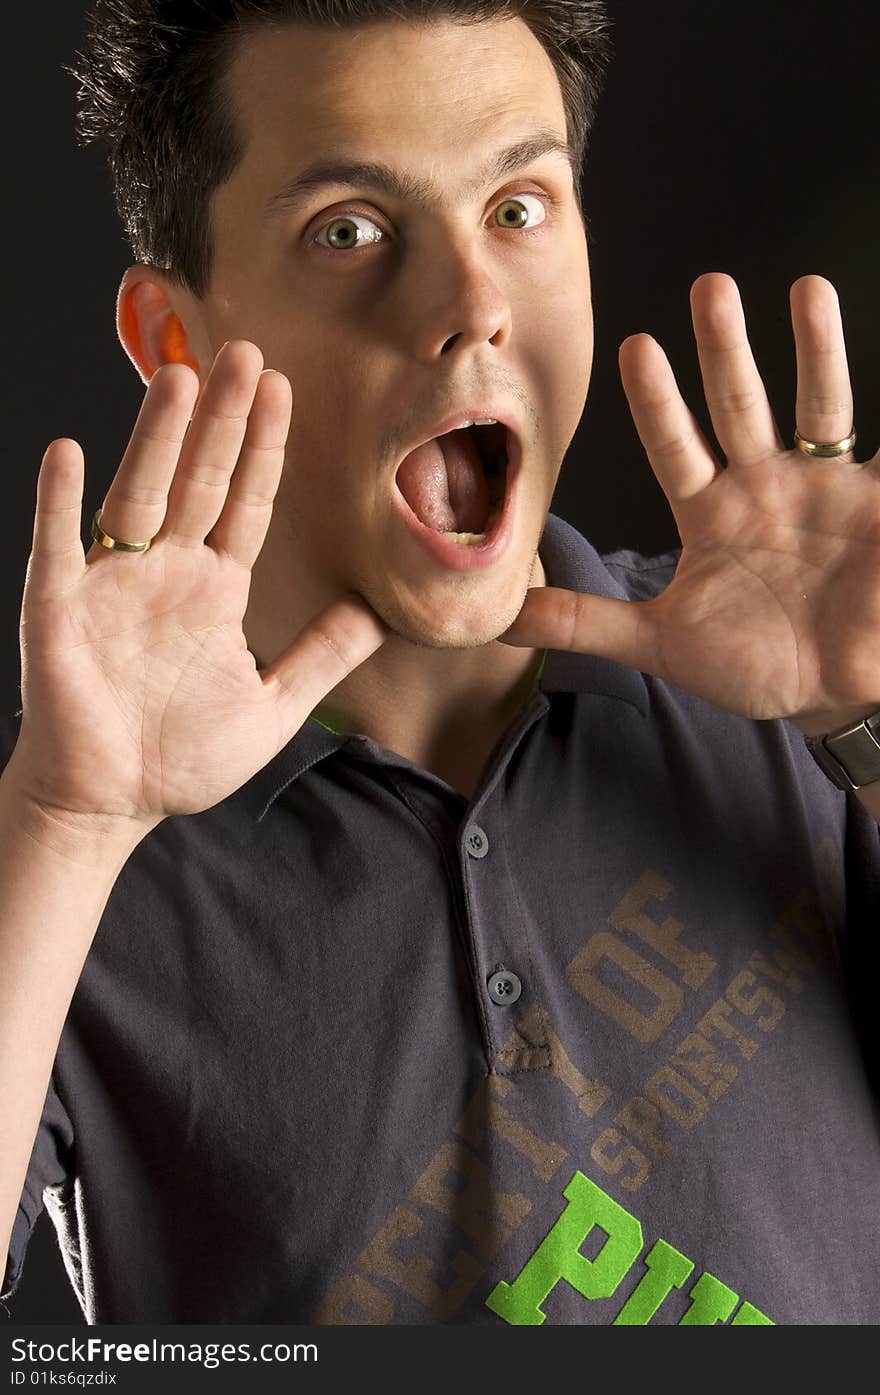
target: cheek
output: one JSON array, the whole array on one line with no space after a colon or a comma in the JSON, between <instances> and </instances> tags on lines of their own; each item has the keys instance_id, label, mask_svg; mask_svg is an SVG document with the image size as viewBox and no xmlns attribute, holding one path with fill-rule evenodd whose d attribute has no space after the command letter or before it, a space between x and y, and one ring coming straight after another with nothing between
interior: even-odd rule
<instances>
[{"instance_id":1,"label":"cheek","mask_svg":"<svg viewBox=\"0 0 880 1395\"><path fill-rule=\"evenodd\" d=\"M548 259L539 276L531 285L531 303L537 314L542 340L552 342L564 338L568 340L573 354L582 365L584 348L592 352L593 332L590 270L584 228L576 220L558 246L556 255Z\"/></svg>"},{"instance_id":2,"label":"cheek","mask_svg":"<svg viewBox=\"0 0 880 1395\"><path fill-rule=\"evenodd\" d=\"M556 277L544 287L540 299L540 312L533 322L532 342L541 375L550 375L543 385L550 389L550 399L558 400L560 394L566 397L584 392L592 367L594 336L590 281L586 263L576 263L561 269Z\"/></svg>"},{"instance_id":3,"label":"cheek","mask_svg":"<svg viewBox=\"0 0 880 1395\"><path fill-rule=\"evenodd\" d=\"M541 316L535 323L531 354L531 372L538 403L542 404L542 453L550 471L557 471L581 418L585 406L593 362L594 336L589 274L584 261L560 272L553 285L548 285L543 300Z\"/></svg>"},{"instance_id":4,"label":"cheek","mask_svg":"<svg viewBox=\"0 0 880 1395\"><path fill-rule=\"evenodd\" d=\"M553 285L546 287L546 297L553 314L561 322L592 338L591 277L584 232L578 224L578 231L572 233L560 262L557 267Z\"/></svg>"},{"instance_id":5,"label":"cheek","mask_svg":"<svg viewBox=\"0 0 880 1395\"><path fill-rule=\"evenodd\" d=\"M366 462L357 463L354 444L342 430L333 433L333 423L347 420L338 402L325 412L319 402L308 400L308 419L291 425L286 448L284 469L276 500L276 511L289 517L290 536L295 536L298 548L306 555L316 556L325 552L326 546L358 525L359 512L364 506L363 490Z\"/></svg>"}]
</instances>

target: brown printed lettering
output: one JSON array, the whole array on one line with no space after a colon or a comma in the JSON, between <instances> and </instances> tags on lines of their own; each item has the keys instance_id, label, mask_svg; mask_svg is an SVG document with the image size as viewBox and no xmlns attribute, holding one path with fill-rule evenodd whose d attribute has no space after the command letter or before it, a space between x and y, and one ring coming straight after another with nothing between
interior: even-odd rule
<instances>
[{"instance_id":1,"label":"brown printed lettering","mask_svg":"<svg viewBox=\"0 0 880 1395\"><path fill-rule=\"evenodd\" d=\"M615 1117L615 1121L620 1127L643 1143L654 1158L660 1161L666 1160L671 1151L671 1144L665 1136L665 1125L657 1106L640 1097L634 1097Z\"/></svg>"},{"instance_id":2,"label":"brown printed lettering","mask_svg":"<svg viewBox=\"0 0 880 1395\"><path fill-rule=\"evenodd\" d=\"M781 998L764 985L758 986L756 990L750 993L745 991L757 982L756 974L743 969L731 982L726 989L726 997L736 1010L747 1016L753 1016L762 1004L767 1006L770 1012L756 1018L756 1024L762 1031L769 1032L775 1028L785 1012L785 1004Z\"/></svg>"},{"instance_id":3,"label":"brown printed lettering","mask_svg":"<svg viewBox=\"0 0 880 1395\"><path fill-rule=\"evenodd\" d=\"M790 970L783 969L770 963L763 955L756 951L749 958L749 967L781 984L793 992L800 993L803 988L803 982L798 975Z\"/></svg>"},{"instance_id":4,"label":"brown printed lettering","mask_svg":"<svg viewBox=\"0 0 880 1395\"><path fill-rule=\"evenodd\" d=\"M683 1007L683 994L679 986L610 932L598 932L591 937L566 968L566 980L583 998L622 1026L637 1040L645 1043L657 1041ZM657 1006L648 1017L598 977L592 970L605 958L615 963L632 979L638 983L656 998Z\"/></svg>"},{"instance_id":5,"label":"brown printed lettering","mask_svg":"<svg viewBox=\"0 0 880 1395\"><path fill-rule=\"evenodd\" d=\"M624 1142L624 1146L615 1153L610 1151L624 1141L621 1133L613 1128L606 1128L593 1143L591 1150L591 1158L609 1175L617 1176L619 1185L629 1191L637 1190L649 1176L653 1166L647 1157L632 1144ZM627 1163L633 1163L635 1170L621 1175L622 1170Z\"/></svg>"},{"instance_id":6,"label":"brown printed lettering","mask_svg":"<svg viewBox=\"0 0 880 1395\"><path fill-rule=\"evenodd\" d=\"M459 1251L451 1261L451 1268L459 1276L449 1289L444 1289L428 1276L432 1262L426 1255L417 1254L407 1262L391 1248L402 1238L415 1236L422 1228L423 1221L407 1207L398 1206L358 1257L358 1265L369 1273L374 1273L408 1293L429 1309L438 1320L445 1321L456 1313L488 1265L464 1251Z\"/></svg>"},{"instance_id":7,"label":"brown printed lettering","mask_svg":"<svg viewBox=\"0 0 880 1395\"><path fill-rule=\"evenodd\" d=\"M678 1046L672 1059L672 1064L684 1070L706 1088L712 1100L720 1098L737 1077L738 1069L733 1063L723 1061L709 1041L697 1032L688 1035Z\"/></svg>"},{"instance_id":8,"label":"brown printed lettering","mask_svg":"<svg viewBox=\"0 0 880 1395\"><path fill-rule=\"evenodd\" d=\"M680 1073L667 1065L660 1068L645 1084L643 1093L668 1115L684 1129L692 1128L704 1118L709 1108L709 1101ZM690 1109L684 1108L679 1097L683 1097L690 1103Z\"/></svg>"},{"instance_id":9,"label":"brown printed lettering","mask_svg":"<svg viewBox=\"0 0 880 1395\"><path fill-rule=\"evenodd\" d=\"M532 1010L533 1032L527 1035L514 1028L503 1044L498 1053L499 1060L506 1069L512 1071L550 1071L553 1067L550 1049L547 1039L547 1025L543 1009L536 1003Z\"/></svg>"},{"instance_id":10,"label":"brown printed lettering","mask_svg":"<svg viewBox=\"0 0 880 1395\"><path fill-rule=\"evenodd\" d=\"M513 1088L513 1083L504 1076L492 1074L483 1081L454 1127L456 1132L476 1149L484 1143L486 1127L504 1139L529 1161L536 1176L545 1181L552 1178L568 1155L566 1150L556 1143L547 1143L503 1107L494 1096L507 1096Z\"/></svg>"},{"instance_id":11,"label":"brown printed lettering","mask_svg":"<svg viewBox=\"0 0 880 1395\"><path fill-rule=\"evenodd\" d=\"M589 1118L593 1118L601 1107L612 1096L612 1090L602 1082L586 1077L570 1060L559 1039L547 1023L546 1015L534 1004L517 1024L518 1031L528 1040L533 1042L543 1033L548 1039L550 1050L549 1067L553 1075L573 1093L579 1108Z\"/></svg>"},{"instance_id":12,"label":"brown printed lettering","mask_svg":"<svg viewBox=\"0 0 880 1395\"><path fill-rule=\"evenodd\" d=\"M734 1042L743 1058L750 1060L757 1050L759 1043L739 1032L729 1020L732 1010L728 1002L723 998L716 1000L696 1025L696 1031L708 1039L716 1034ZM736 977L732 983L738 982Z\"/></svg>"},{"instance_id":13,"label":"brown printed lettering","mask_svg":"<svg viewBox=\"0 0 880 1395\"><path fill-rule=\"evenodd\" d=\"M461 1142L442 1144L409 1193L409 1201L429 1207L445 1215L476 1243L479 1253L488 1260L494 1259L508 1241L512 1232L522 1221L531 1209L531 1202L522 1194L491 1191L489 1168ZM466 1181L461 1190L448 1186L446 1178L451 1174L457 1174Z\"/></svg>"},{"instance_id":14,"label":"brown printed lettering","mask_svg":"<svg viewBox=\"0 0 880 1395\"><path fill-rule=\"evenodd\" d=\"M678 968L686 985L695 990L700 988L717 965L707 953L692 950L680 940L683 924L670 916L658 924L643 912L644 903L650 900L665 900L673 887L653 870L647 868L638 881L617 904L609 917L610 924L618 931L628 930L637 935L657 953Z\"/></svg>"},{"instance_id":15,"label":"brown printed lettering","mask_svg":"<svg viewBox=\"0 0 880 1395\"><path fill-rule=\"evenodd\" d=\"M314 1325L387 1325L392 1323L394 1318L394 1306L389 1296L358 1274L345 1275L331 1288L308 1321ZM363 1316L351 1317L352 1310Z\"/></svg>"}]
</instances>

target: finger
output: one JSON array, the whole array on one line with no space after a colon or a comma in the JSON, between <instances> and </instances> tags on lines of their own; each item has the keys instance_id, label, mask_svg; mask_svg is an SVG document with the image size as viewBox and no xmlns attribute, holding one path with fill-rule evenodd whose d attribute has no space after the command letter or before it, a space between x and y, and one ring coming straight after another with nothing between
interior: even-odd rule
<instances>
[{"instance_id":1,"label":"finger","mask_svg":"<svg viewBox=\"0 0 880 1395\"><path fill-rule=\"evenodd\" d=\"M240 339L228 342L217 355L181 449L178 465L169 489L167 510L160 532L161 540L182 547L200 546L216 523L225 505L231 478L239 457L263 364L263 354L251 341Z\"/></svg>"},{"instance_id":2,"label":"finger","mask_svg":"<svg viewBox=\"0 0 880 1395\"><path fill-rule=\"evenodd\" d=\"M672 506L700 491L716 477L719 467L694 417L681 396L671 367L661 346L648 334L630 336L620 345L619 362L622 383L636 429L657 479Z\"/></svg>"},{"instance_id":3,"label":"finger","mask_svg":"<svg viewBox=\"0 0 880 1395\"><path fill-rule=\"evenodd\" d=\"M794 282L790 290L791 317L796 349L797 374L796 427L802 438L818 443L829 443L841 440L850 434L853 424L853 399L838 295L832 283L818 275L806 275ZM846 455L834 458L836 462L854 460L854 451L849 451Z\"/></svg>"},{"instance_id":4,"label":"finger","mask_svg":"<svg viewBox=\"0 0 880 1395\"><path fill-rule=\"evenodd\" d=\"M266 369L260 376L249 417L245 436L220 517L206 540L212 547L227 554L244 567L252 568L265 540L283 467L286 442L291 418L292 394L289 381L282 373Z\"/></svg>"},{"instance_id":5,"label":"finger","mask_svg":"<svg viewBox=\"0 0 880 1395\"><path fill-rule=\"evenodd\" d=\"M519 647L544 647L597 655L644 672L658 673L658 654L654 627L650 619L649 602L626 601L552 587L529 588L525 603L516 621L499 639Z\"/></svg>"},{"instance_id":6,"label":"finger","mask_svg":"<svg viewBox=\"0 0 880 1395\"><path fill-rule=\"evenodd\" d=\"M81 447L75 440L60 438L51 443L44 454L37 480L32 550L27 569L26 585L30 596L37 600L44 600L59 594L73 584L83 571L85 559L81 536L84 476L84 457Z\"/></svg>"},{"instance_id":7,"label":"finger","mask_svg":"<svg viewBox=\"0 0 880 1395\"><path fill-rule=\"evenodd\" d=\"M723 273L705 273L694 282L690 295L693 325L706 400L718 441L729 463L749 463L788 449L781 437L748 341L742 303L735 280Z\"/></svg>"},{"instance_id":8,"label":"finger","mask_svg":"<svg viewBox=\"0 0 880 1395\"><path fill-rule=\"evenodd\" d=\"M274 689L285 733L293 734L322 699L354 669L381 646L390 633L375 613L359 595L352 593L334 602L307 623L295 640L262 674L263 684Z\"/></svg>"},{"instance_id":9,"label":"finger","mask_svg":"<svg viewBox=\"0 0 880 1395\"><path fill-rule=\"evenodd\" d=\"M123 541L144 541L155 536L162 524L168 506L168 493L198 392L199 382L197 375L188 365L176 362L161 365L152 376L125 452L102 505L101 524L106 533ZM94 542L87 557L89 561L107 552L100 544Z\"/></svg>"}]
</instances>

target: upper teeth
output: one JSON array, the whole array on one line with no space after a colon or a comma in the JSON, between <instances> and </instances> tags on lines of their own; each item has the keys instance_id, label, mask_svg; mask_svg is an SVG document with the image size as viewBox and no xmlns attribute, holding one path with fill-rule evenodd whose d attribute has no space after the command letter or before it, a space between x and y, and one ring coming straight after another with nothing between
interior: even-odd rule
<instances>
[{"instance_id":1,"label":"upper teeth","mask_svg":"<svg viewBox=\"0 0 880 1395\"><path fill-rule=\"evenodd\" d=\"M483 425L498 424L496 419L486 418L469 421L465 421L460 424L460 429L461 429L475 425L485 426Z\"/></svg>"}]
</instances>

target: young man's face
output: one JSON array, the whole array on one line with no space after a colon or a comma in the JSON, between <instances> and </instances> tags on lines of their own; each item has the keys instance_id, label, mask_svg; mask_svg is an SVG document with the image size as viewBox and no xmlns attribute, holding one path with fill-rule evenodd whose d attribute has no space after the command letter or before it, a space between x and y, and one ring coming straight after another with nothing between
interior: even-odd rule
<instances>
[{"instance_id":1,"label":"young man's face","mask_svg":"<svg viewBox=\"0 0 880 1395\"><path fill-rule=\"evenodd\" d=\"M588 258L571 165L563 153L549 152L503 175L476 180L492 154L543 131L566 140L565 112L555 71L543 48L520 19L480 24L383 22L356 30L326 31L294 26L250 36L236 58L229 85L248 146L239 167L212 200L216 256L201 316L214 350L229 337L251 338L292 384L293 410L285 467L266 543L255 568L252 605L283 607L292 587L312 613L348 589L359 591L394 632L419 646L466 647L487 643L504 631L517 615L534 572L536 552L561 461L585 405L593 345ZM396 470L408 450L458 410L486 403L515 422L523 445L508 544L492 564L466 572L442 563L407 524L396 491ZM330 159L378 162L431 188L420 197L338 184L315 188L294 206L266 213L269 200L308 165Z\"/></svg>"}]
</instances>

